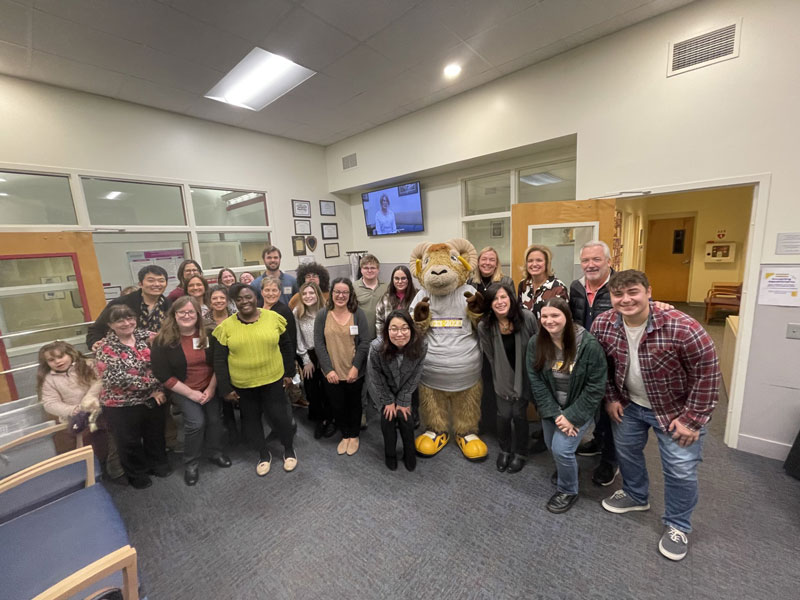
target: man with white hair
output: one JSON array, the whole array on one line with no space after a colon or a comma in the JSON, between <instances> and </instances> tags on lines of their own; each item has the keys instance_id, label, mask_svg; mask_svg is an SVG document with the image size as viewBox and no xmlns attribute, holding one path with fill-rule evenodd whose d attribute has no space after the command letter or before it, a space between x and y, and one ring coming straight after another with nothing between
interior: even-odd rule
<instances>
[{"instance_id":1,"label":"man with white hair","mask_svg":"<svg viewBox=\"0 0 800 600\"><path fill-rule=\"evenodd\" d=\"M612 308L610 293L607 284L613 272L609 247L604 241L593 240L583 244L579 259L584 276L572 282L569 292L569 304L574 322L580 324L588 331L598 315ZM592 481L600 486L609 486L619 473L609 415L602 409L596 419L593 439L580 445L576 454L583 456L601 455L601 462L593 472Z\"/></svg>"}]
</instances>

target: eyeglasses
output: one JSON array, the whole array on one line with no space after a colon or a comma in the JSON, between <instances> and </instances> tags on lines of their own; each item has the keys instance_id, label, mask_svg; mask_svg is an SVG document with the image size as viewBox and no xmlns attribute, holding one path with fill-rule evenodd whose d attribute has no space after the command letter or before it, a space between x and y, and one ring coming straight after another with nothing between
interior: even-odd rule
<instances>
[{"instance_id":1,"label":"eyeglasses","mask_svg":"<svg viewBox=\"0 0 800 600\"><path fill-rule=\"evenodd\" d=\"M183 311L176 311L176 314L183 317L196 316L197 312L194 310L185 310Z\"/></svg>"},{"instance_id":2,"label":"eyeglasses","mask_svg":"<svg viewBox=\"0 0 800 600\"><path fill-rule=\"evenodd\" d=\"M349 296L350 293L349 290L343 291L336 290L332 291L332 294L336 296Z\"/></svg>"},{"instance_id":3,"label":"eyeglasses","mask_svg":"<svg viewBox=\"0 0 800 600\"><path fill-rule=\"evenodd\" d=\"M407 281L409 280L405 277L395 277L394 276L393 281L398 283Z\"/></svg>"},{"instance_id":4,"label":"eyeglasses","mask_svg":"<svg viewBox=\"0 0 800 600\"><path fill-rule=\"evenodd\" d=\"M403 326L405 327L389 327L388 329L390 333L397 334L402 334L404 335L409 333L411 329L407 326Z\"/></svg>"}]
</instances>

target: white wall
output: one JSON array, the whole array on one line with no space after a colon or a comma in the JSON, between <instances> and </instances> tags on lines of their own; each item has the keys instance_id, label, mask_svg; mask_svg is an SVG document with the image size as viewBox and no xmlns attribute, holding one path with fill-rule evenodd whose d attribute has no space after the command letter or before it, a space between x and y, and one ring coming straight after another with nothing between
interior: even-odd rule
<instances>
[{"instance_id":1,"label":"white wall","mask_svg":"<svg viewBox=\"0 0 800 600\"><path fill-rule=\"evenodd\" d=\"M336 199L327 192L323 149L315 145L293 141L83 93L7 77L0 76L0 165L29 165L30 169L53 168L88 173L184 182L215 187L263 190L267 192L273 228L273 242L283 250L283 267L289 270L296 268L296 259L292 256L290 236L294 233L290 202L292 198L310 200L312 205L312 232L321 241L318 199ZM342 216L348 212L340 205L337 217L324 220L340 222L340 245L348 247L350 232ZM315 256L325 264L321 242ZM327 261L330 265L344 263L344 258Z\"/></svg>"},{"instance_id":2,"label":"white wall","mask_svg":"<svg viewBox=\"0 0 800 600\"><path fill-rule=\"evenodd\" d=\"M627 190L692 188L692 182L751 178L763 173L759 210L767 206L766 221L756 219L754 263L800 264L800 256L775 254L776 234L783 231L800 231L800 217L796 197L800 184L796 145L800 135L800 119L796 117L800 88L800 71L795 64L800 48L796 25L800 20L800 2L789 0L754 2L746 0L701 0L453 98L330 146L326 151L329 187L333 191L369 186L377 182L517 148L576 132L578 141L577 198L589 198ZM767 358L768 354L749 353L748 372L759 372L759 378L737 379L732 406L746 404L739 427L735 413L732 443L748 435L744 448L779 458L785 455L800 424L800 381L795 373L800 359L800 343L788 342L778 358ZM741 55L736 59L666 78L668 44L742 18ZM751 270L751 290L740 332L739 357L746 357L749 341L765 346L784 329L787 320L800 320L800 310L765 311L754 303L756 270ZM791 400L782 399L779 406L771 400L776 395L771 382L781 381L791 389ZM341 156L356 152L359 168L342 172ZM436 208L445 213L459 210L457 194L449 194L450 209ZM766 319L770 326L752 328L753 319Z\"/></svg>"}]
</instances>

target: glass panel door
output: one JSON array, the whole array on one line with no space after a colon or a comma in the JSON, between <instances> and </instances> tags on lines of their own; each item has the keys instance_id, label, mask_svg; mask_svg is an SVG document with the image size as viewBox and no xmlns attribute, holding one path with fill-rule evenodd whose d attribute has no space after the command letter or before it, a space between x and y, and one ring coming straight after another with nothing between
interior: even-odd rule
<instances>
[{"instance_id":1,"label":"glass panel door","mask_svg":"<svg viewBox=\"0 0 800 600\"><path fill-rule=\"evenodd\" d=\"M578 279L583 275L580 263L580 251L583 244L591 240L597 239L598 223L561 223L557 224L529 225L529 244L541 244L547 246L551 250L553 258L553 269L556 277L561 279L568 287L573 280Z\"/></svg>"}]
</instances>

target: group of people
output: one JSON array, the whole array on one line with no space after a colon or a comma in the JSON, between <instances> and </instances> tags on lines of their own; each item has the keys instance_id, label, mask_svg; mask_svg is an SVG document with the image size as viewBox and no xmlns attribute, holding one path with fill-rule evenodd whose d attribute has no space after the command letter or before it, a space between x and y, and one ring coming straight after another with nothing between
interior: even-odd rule
<instances>
[{"instance_id":1,"label":"group of people","mask_svg":"<svg viewBox=\"0 0 800 600\"><path fill-rule=\"evenodd\" d=\"M151 486L150 475L165 476L171 473L166 451L171 419L168 403L179 405L184 425L184 478L187 485L196 485L202 456L223 469L232 463L224 453L224 435L237 429L234 406L239 408L243 435L257 455L256 474L267 475L273 459L262 422L263 415L282 446L283 470L294 471L299 461L293 444L296 426L285 390L297 373L301 376L316 439L341 434L336 453L351 456L357 452L369 398L379 410L386 467L398 469L397 433L402 441L402 462L409 471L416 467L414 437L419 399L417 391L428 346L408 309L417 292L410 270L402 265L393 268L389 283L380 282L378 258L368 254L360 262L361 278L331 278L325 268L315 263L300 265L296 278L280 270L281 250L269 245L262 254L266 272L253 280L236 282L235 273L224 268L210 287L196 261L184 261L178 271L180 286L164 297L168 274L159 266L144 266L139 273L139 289L110 303L90 328L86 341L94 354L93 366L62 341L40 351L40 387L43 395L59 389L74 415L83 396L95 394L104 408L101 429L109 428L124 474L134 488ZM650 427L656 432L665 476L665 530L658 547L666 557L679 561L687 552L692 512L697 502L697 472L706 425L716 404L720 375L713 342L697 321L667 305L652 302L649 280L640 271L612 271L608 245L595 240L584 245L580 254L583 276L568 287L553 274L550 249L536 244L525 251L526 276L517 286L503 274L496 250L484 247L470 285L482 295L484 311L477 330L487 365L485 381L496 398L497 470L514 474L524 468L529 436L529 404L536 406L544 440L557 465L552 480L557 489L545 506L553 513L567 512L579 498L577 454L602 455L592 481L608 486L621 471L623 487L601 503L606 510L615 513L648 510L648 479L643 453ZM594 439L579 444L593 423Z\"/></svg>"}]
</instances>

